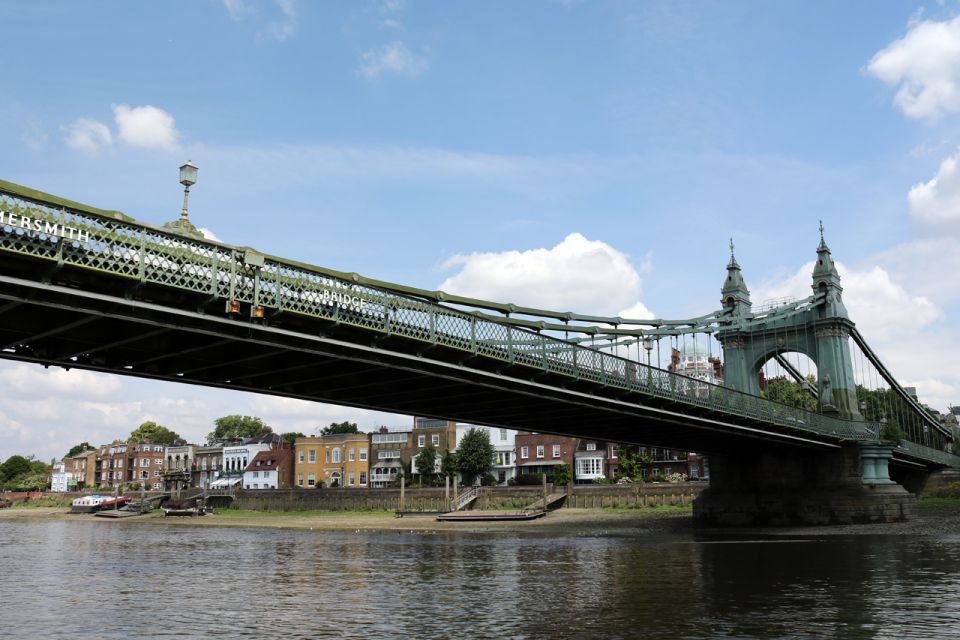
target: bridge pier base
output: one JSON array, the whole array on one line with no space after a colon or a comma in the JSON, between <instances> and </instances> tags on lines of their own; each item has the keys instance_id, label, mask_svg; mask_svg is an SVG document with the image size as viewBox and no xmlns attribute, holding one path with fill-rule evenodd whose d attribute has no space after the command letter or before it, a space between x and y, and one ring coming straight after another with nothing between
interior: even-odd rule
<instances>
[{"instance_id":1,"label":"bridge pier base","mask_svg":"<svg viewBox=\"0 0 960 640\"><path fill-rule=\"evenodd\" d=\"M887 466L890 456L890 446L847 444L842 449L829 452L766 451L747 454L710 457L710 487L694 501L694 520L701 526L802 526L904 521L914 518L916 497L889 478Z\"/></svg>"}]
</instances>

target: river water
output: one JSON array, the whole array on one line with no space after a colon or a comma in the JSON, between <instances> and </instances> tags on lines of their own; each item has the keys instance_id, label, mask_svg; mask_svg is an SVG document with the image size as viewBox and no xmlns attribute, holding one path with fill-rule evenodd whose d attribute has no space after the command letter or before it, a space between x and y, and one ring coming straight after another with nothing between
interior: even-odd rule
<instances>
[{"instance_id":1,"label":"river water","mask_svg":"<svg viewBox=\"0 0 960 640\"><path fill-rule=\"evenodd\" d=\"M960 535L797 538L697 538L693 534L609 535L437 532L345 532L149 525L144 523L25 519L0 521L0 638L632 638L960 638Z\"/></svg>"}]
</instances>

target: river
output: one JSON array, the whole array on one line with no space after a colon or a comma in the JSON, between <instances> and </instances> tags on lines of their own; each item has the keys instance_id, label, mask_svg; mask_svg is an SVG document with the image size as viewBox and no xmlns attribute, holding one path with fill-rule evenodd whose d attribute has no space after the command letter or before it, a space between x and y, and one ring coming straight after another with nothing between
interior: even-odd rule
<instances>
[{"instance_id":1,"label":"river","mask_svg":"<svg viewBox=\"0 0 960 640\"><path fill-rule=\"evenodd\" d=\"M145 525L136 522L59 519L0 520L0 637L13 638L691 638L958 638L960 627L960 536L843 536L780 538L698 538L692 533L640 535L575 535L562 533L354 532Z\"/></svg>"}]
</instances>

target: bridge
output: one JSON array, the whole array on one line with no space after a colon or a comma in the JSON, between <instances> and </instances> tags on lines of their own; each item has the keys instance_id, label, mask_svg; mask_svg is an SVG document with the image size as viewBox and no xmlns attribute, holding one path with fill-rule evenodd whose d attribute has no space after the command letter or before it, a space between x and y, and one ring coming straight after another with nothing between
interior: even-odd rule
<instances>
[{"instance_id":1,"label":"bridge","mask_svg":"<svg viewBox=\"0 0 960 640\"><path fill-rule=\"evenodd\" d=\"M726 512L739 514L728 522L795 519L813 500L835 505L811 520L849 511L854 519L910 517L910 496L887 474L904 483L935 468L960 467L960 458L952 454L952 434L893 379L846 314L839 277L822 233L809 298L754 310L732 247L719 310L697 318L676 320L614 318L530 308L409 287L315 266L203 239L186 219L163 228L0 180L0 358L217 387L526 430L700 451L711 456L712 489L697 509L703 521L722 521ZM650 365L651 352L685 336L715 338L723 348L723 385ZM762 366L776 361L814 397L815 411L763 398ZM785 355L800 352L817 366L815 385ZM852 503L845 498L853 487L860 493Z\"/></svg>"}]
</instances>

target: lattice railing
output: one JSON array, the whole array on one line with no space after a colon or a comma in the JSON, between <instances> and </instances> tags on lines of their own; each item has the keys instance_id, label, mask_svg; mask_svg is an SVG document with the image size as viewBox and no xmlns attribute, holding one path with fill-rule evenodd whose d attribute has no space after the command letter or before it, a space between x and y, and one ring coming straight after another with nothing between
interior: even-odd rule
<instances>
[{"instance_id":1,"label":"lattice railing","mask_svg":"<svg viewBox=\"0 0 960 640\"><path fill-rule=\"evenodd\" d=\"M126 220L73 209L0 189L0 250L74 266L289 313L294 313L469 353L528 369L545 371L663 399L691 408L695 407L756 420L801 433L812 433L840 440L877 441L879 424L841 420L682 376L526 329L499 323L493 319L381 288L358 284L315 267L267 257L248 250L192 238Z\"/></svg>"}]
</instances>

